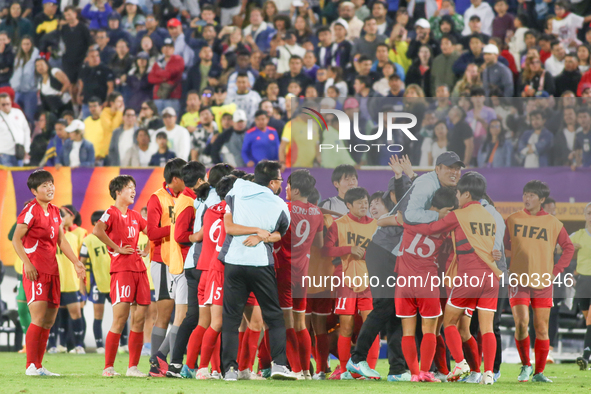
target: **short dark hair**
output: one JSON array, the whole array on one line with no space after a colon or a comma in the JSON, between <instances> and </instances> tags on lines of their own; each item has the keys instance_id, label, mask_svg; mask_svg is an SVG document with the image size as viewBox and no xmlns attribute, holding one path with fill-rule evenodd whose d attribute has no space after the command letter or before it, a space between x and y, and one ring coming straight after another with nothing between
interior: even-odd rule
<instances>
[{"instance_id":1,"label":"short dark hair","mask_svg":"<svg viewBox=\"0 0 591 394\"><path fill-rule=\"evenodd\" d=\"M234 175L229 174L231 175L227 175L220 179L215 188L215 190L217 194L221 200L224 200L228 192L232 189L234 184L238 178Z\"/></svg>"},{"instance_id":2,"label":"short dark hair","mask_svg":"<svg viewBox=\"0 0 591 394\"><path fill-rule=\"evenodd\" d=\"M555 40L551 42L551 49L552 49L556 46L561 44L562 43L558 40Z\"/></svg>"},{"instance_id":3,"label":"short dark hair","mask_svg":"<svg viewBox=\"0 0 591 394\"><path fill-rule=\"evenodd\" d=\"M191 94L195 94L199 96L200 96L200 93L196 90L192 89L194 90L191 90L187 92L187 96Z\"/></svg>"},{"instance_id":4,"label":"short dark hair","mask_svg":"<svg viewBox=\"0 0 591 394\"><path fill-rule=\"evenodd\" d=\"M372 61L372 59L365 55L361 55L358 59L358 63L361 63L365 61Z\"/></svg>"},{"instance_id":5,"label":"short dark hair","mask_svg":"<svg viewBox=\"0 0 591 394\"><path fill-rule=\"evenodd\" d=\"M556 200L552 199L554 198L548 197L547 197L542 205L556 204Z\"/></svg>"},{"instance_id":6,"label":"short dark hair","mask_svg":"<svg viewBox=\"0 0 591 394\"><path fill-rule=\"evenodd\" d=\"M369 204L371 205L372 202L377 199L381 200L384 205L389 212L392 209L394 205L392 201L388 196L388 198L384 198L384 192L382 191L375 191L369 198Z\"/></svg>"},{"instance_id":7,"label":"short dark hair","mask_svg":"<svg viewBox=\"0 0 591 394\"><path fill-rule=\"evenodd\" d=\"M532 193L537 195L541 200L542 198L546 199L550 196L550 189L546 183L538 180L533 180L526 183L523 189L523 194L528 193Z\"/></svg>"},{"instance_id":8,"label":"short dark hair","mask_svg":"<svg viewBox=\"0 0 591 394\"><path fill-rule=\"evenodd\" d=\"M88 103L90 104L91 103L98 103L100 105L102 103L101 99L95 96L93 96L89 99Z\"/></svg>"},{"instance_id":9,"label":"short dark hair","mask_svg":"<svg viewBox=\"0 0 591 394\"><path fill-rule=\"evenodd\" d=\"M543 111L539 110L534 110L529 113L529 114L530 119L531 117L539 115L540 116L544 119L546 119L546 116Z\"/></svg>"},{"instance_id":10,"label":"short dark hair","mask_svg":"<svg viewBox=\"0 0 591 394\"><path fill-rule=\"evenodd\" d=\"M203 106L199 109L198 113L200 113L207 110L208 111L213 114L213 113L210 106Z\"/></svg>"},{"instance_id":11,"label":"short dark hair","mask_svg":"<svg viewBox=\"0 0 591 394\"><path fill-rule=\"evenodd\" d=\"M453 45L455 45L457 42L456 38L453 36L448 34L444 34L443 36L442 34L441 40L445 39L449 40L452 44Z\"/></svg>"},{"instance_id":12,"label":"short dark hair","mask_svg":"<svg viewBox=\"0 0 591 394\"><path fill-rule=\"evenodd\" d=\"M344 200L346 204L352 204L356 201L366 198L369 200L369 195L368 191L364 188L360 187L356 187L350 189L345 193Z\"/></svg>"},{"instance_id":13,"label":"short dark hair","mask_svg":"<svg viewBox=\"0 0 591 394\"><path fill-rule=\"evenodd\" d=\"M291 60L298 60L303 61L302 57L298 55L292 55L289 60L291 63Z\"/></svg>"},{"instance_id":14,"label":"short dark hair","mask_svg":"<svg viewBox=\"0 0 591 394\"><path fill-rule=\"evenodd\" d=\"M38 187L47 182L54 183L54 179L51 173L43 169L39 169L30 174L27 181L27 186L30 190L34 190L36 191Z\"/></svg>"},{"instance_id":15,"label":"short dark hair","mask_svg":"<svg viewBox=\"0 0 591 394\"><path fill-rule=\"evenodd\" d=\"M471 89L470 94L471 97L478 96L486 96L485 90L481 87L475 87Z\"/></svg>"},{"instance_id":16,"label":"short dark hair","mask_svg":"<svg viewBox=\"0 0 591 394\"><path fill-rule=\"evenodd\" d=\"M184 182L186 187L190 187L191 188L195 186L200 179L204 179L206 174L206 170L205 166L201 163L196 161L190 161L182 168L181 172L181 176Z\"/></svg>"},{"instance_id":17,"label":"short dark hair","mask_svg":"<svg viewBox=\"0 0 591 394\"><path fill-rule=\"evenodd\" d=\"M320 199L320 195L319 191L315 188L314 187L308 197L308 202L314 205L318 205L318 203Z\"/></svg>"},{"instance_id":18,"label":"short dark hair","mask_svg":"<svg viewBox=\"0 0 591 394\"><path fill-rule=\"evenodd\" d=\"M365 85L366 88L371 88L371 80L369 76L363 76L359 75L354 78L357 80L361 83Z\"/></svg>"},{"instance_id":19,"label":"short dark hair","mask_svg":"<svg viewBox=\"0 0 591 394\"><path fill-rule=\"evenodd\" d=\"M212 167L209 171L208 176L208 182L212 187L216 187L218 182L225 176L234 173L234 167L226 163L218 163Z\"/></svg>"},{"instance_id":20,"label":"short dark hair","mask_svg":"<svg viewBox=\"0 0 591 394\"><path fill-rule=\"evenodd\" d=\"M109 184L109 189L110 195L115 201L117 196L117 192L121 192L131 181L136 186L136 181L132 176L128 175L119 175L111 180Z\"/></svg>"},{"instance_id":21,"label":"short dark hair","mask_svg":"<svg viewBox=\"0 0 591 394\"><path fill-rule=\"evenodd\" d=\"M94 211L91 215L91 224L94 226L100 219L103 215L105 211L103 210L96 210L98 211Z\"/></svg>"},{"instance_id":22,"label":"short dark hair","mask_svg":"<svg viewBox=\"0 0 591 394\"><path fill-rule=\"evenodd\" d=\"M477 201L481 200L486 192L486 184L483 178L476 176L468 174L461 177L458 183L457 188L460 192L462 194L466 192L469 192L473 201Z\"/></svg>"},{"instance_id":23,"label":"short dark hair","mask_svg":"<svg viewBox=\"0 0 591 394\"><path fill-rule=\"evenodd\" d=\"M334 181L335 182L339 183L343 176L350 175L355 176L358 180L358 175L356 170L354 166L345 164L341 164L334 169L331 175L331 181L334 185Z\"/></svg>"},{"instance_id":24,"label":"short dark hair","mask_svg":"<svg viewBox=\"0 0 591 394\"><path fill-rule=\"evenodd\" d=\"M577 115L582 114L586 114L590 116L591 116L591 111L587 108L583 107L579 107L576 111L576 113Z\"/></svg>"},{"instance_id":25,"label":"short dark hair","mask_svg":"<svg viewBox=\"0 0 591 394\"><path fill-rule=\"evenodd\" d=\"M456 194L456 189L452 187L440 187L435 193L432 199L431 205L438 209L442 209L448 207L452 207L457 210L458 206L458 202Z\"/></svg>"},{"instance_id":26,"label":"short dark hair","mask_svg":"<svg viewBox=\"0 0 591 394\"><path fill-rule=\"evenodd\" d=\"M240 77L244 77L248 78L248 74L245 72L241 72L243 71L239 72L238 71L237 78Z\"/></svg>"},{"instance_id":27,"label":"short dark hair","mask_svg":"<svg viewBox=\"0 0 591 394\"><path fill-rule=\"evenodd\" d=\"M469 22L470 22L474 20L481 21L481 18L477 15L473 15L469 18Z\"/></svg>"},{"instance_id":28,"label":"short dark hair","mask_svg":"<svg viewBox=\"0 0 591 394\"><path fill-rule=\"evenodd\" d=\"M242 179L246 174L247 176L247 172L243 170L237 169L233 169L230 174Z\"/></svg>"},{"instance_id":29,"label":"short dark hair","mask_svg":"<svg viewBox=\"0 0 591 394\"><path fill-rule=\"evenodd\" d=\"M317 35L318 37L321 32L331 32L330 28L327 26L321 26L317 31Z\"/></svg>"},{"instance_id":30,"label":"short dark hair","mask_svg":"<svg viewBox=\"0 0 591 394\"><path fill-rule=\"evenodd\" d=\"M211 11L215 13L215 8L211 5L207 4L202 7L201 12L206 11L206 10Z\"/></svg>"},{"instance_id":31,"label":"short dark hair","mask_svg":"<svg viewBox=\"0 0 591 394\"><path fill-rule=\"evenodd\" d=\"M168 161L165 166L164 171L164 176L166 184L170 184L175 177L181 179L182 179L181 171L183 167L187 164L186 161L180 158L175 158Z\"/></svg>"},{"instance_id":32,"label":"short dark hair","mask_svg":"<svg viewBox=\"0 0 591 394\"><path fill-rule=\"evenodd\" d=\"M314 188L315 188L316 180L310 173L307 169L301 169L292 172L289 176L287 180L288 184L290 185L292 190L297 189L302 197L308 197Z\"/></svg>"},{"instance_id":33,"label":"short dark hair","mask_svg":"<svg viewBox=\"0 0 591 394\"><path fill-rule=\"evenodd\" d=\"M263 115L268 117L268 115L267 111L260 109L255 112L255 116L254 117L256 118Z\"/></svg>"},{"instance_id":34,"label":"short dark hair","mask_svg":"<svg viewBox=\"0 0 591 394\"><path fill-rule=\"evenodd\" d=\"M277 179L277 175L281 168L281 166L278 161L262 160L256 165L254 175L254 182L262 186L267 186L270 181Z\"/></svg>"}]
</instances>

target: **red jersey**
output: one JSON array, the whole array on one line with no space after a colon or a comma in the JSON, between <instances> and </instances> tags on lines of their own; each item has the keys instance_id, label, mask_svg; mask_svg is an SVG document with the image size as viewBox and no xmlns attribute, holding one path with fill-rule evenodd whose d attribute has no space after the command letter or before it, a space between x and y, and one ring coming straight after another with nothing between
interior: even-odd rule
<instances>
[{"instance_id":1,"label":"red jersey","mask_svg":"<svg viewBox=\"0 0 591 394\"><path fill-rule=\"evenodd\" d=\"M438 276L438 256L445 238L443 234L436 234L428 236L423 235L415 231L412 226L405 226L400 249L400 254L397 258L396 268L399 275L422 275Z\"/></svg>"},{"instance_id":2,"label":"red jersey","mask_svg":"<svg viewBox=\"0 0 591 394\"><path fill-rule=\"evenodd\" d=\"M55 275L59 276L59 270L56 255L59 228L61 221L60 210L54 205L49 203L47 207L47 214L35 199L25 207L17 219L17 224L26 224L28 228L27 232L22 240L25 251L29 259L38 272L50 275Z\"/></svg>"},{"instance_id":3,"label":"red jersey","mask_svg":"<svg viewBox=\"0 0 591 394\"><path fill-rule=\"evenodd\" d=\"M114 206L108 208L100 219L107 227L105 232L113 242L121 247L128 245L134 249L134 253L127 255L116 253L108 246L108 250L111 257L110 273L121 272L125 271L140 272L146 271L146 266L142 258L137 251L139 233L145 229L148 222L137 212L128 208L126 215L123 215L119 209Z\"/></svg>"},{"instance_id":4,"label":"red jersey","mask_svg":"<svg viewBox=\"0 0 591 394\"><path fill-rule=\"evenodd\" d=\"M288 202L288 206L291 218L290 225L287 231L280 241L273 247L276 251L276 261L278 268L297 268L298 272L307 272L310 258L310 250L316 234L323 231L324 223L324 218L322 213L318 207L310 203L305 203L298 201Z\"/></svg>"},{"instance_id":5,"label":"red jersey","mask_svg":"<svg viewBox=\"0 0 591 394\"><path fill-rule=\"evenodd\" d=\"M222 249L226 235L225 231L223 218L226 211L226 202L224 201L207 209L204 213L202 222L203 232L202 250L196 268L203 271L212 270L223 272L225 267L218 259L219 253Z\"/></svg>"}]
</instances>

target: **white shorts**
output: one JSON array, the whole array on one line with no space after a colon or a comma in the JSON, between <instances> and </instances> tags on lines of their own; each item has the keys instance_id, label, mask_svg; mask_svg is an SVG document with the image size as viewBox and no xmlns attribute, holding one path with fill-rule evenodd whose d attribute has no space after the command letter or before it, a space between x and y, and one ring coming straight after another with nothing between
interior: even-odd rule
<instances>
[{"instance_id":1,"label":"white shorts","mask_svg":"<svg viewBox=\"0 0 591 394\"><path fill-rule=\"evenodd\" d=\"M187 280L184 272L177 275L171 274L172 283L171 288L171 296L175 301L175 305L184 305L188 304L188 289Z\"/></svg>"},{"instance_id":2,"label":"white shorts","mask_svg":"<svg viewBox=\"0 0 591 394\"><path fill-rule=\"evenodd\" d=\"M172 276L169 271L169 267L165 264L160 262L152 261L151 262L150 270L154 286L155 296L156 301L164 300L173 299L172 292Z\"/></svg>"},{"instance_id":3,"label":"white shorts","mask_svg":"<svg viewBox=\"0 0 591 394\"><path fill-rule=\"evenodd\" d=\"M232 25L233 19L233 17L240 14L241 7L242 7L240 3L238 6L231 8L221 8L221 13L220 18L221 26L227 26Z\"/></svg>"}]
</instances>

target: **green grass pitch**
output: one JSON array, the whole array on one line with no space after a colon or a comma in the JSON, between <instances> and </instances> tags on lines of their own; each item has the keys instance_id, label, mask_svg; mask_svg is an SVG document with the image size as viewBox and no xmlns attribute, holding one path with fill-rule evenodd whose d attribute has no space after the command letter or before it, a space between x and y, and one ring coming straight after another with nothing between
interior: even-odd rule
<instances>
[{"instance_id":1,"label":"green grass pitch","mask_svg":"<svg viewBox=\"0 0 591 394\"><path fill-rule=\"evenodd\" d=\"M555 382L551 384L537 383L518 383L516 379L519 372L519 365L503 364L501 369L502 377L493 387L462 383L392 383L384 380L380 381L249 381L226 382L222 381L199 381L183 379L159 378L148 378L144 379L121 377L104 379L101 375L104 364L104 357L96 354L78 355L69 354L45 355L44 366L51 371L63 375L59 377L25 377L25 354L0 353L0 394L25 393L63 394L68 393L106 393L110 394L151 393L220 393L224 394L237 393L243 394L252 393L305 393L309 394L348 393L382 393L402 392L411 393L424 392L456 394L482 392L507 393L591 393L591 371L580 371L575 364L549 364L546 369L546 375ZM125 375L128 359L127 355L119 354L115 364L116 371ZM377 368L384 378L387 373L387 362L381 359ZM142 357L139 368L145 373L148 369L148 357ZM336 361L332 359L331 366L336 367Z\"/></svg>"}]
</instances>

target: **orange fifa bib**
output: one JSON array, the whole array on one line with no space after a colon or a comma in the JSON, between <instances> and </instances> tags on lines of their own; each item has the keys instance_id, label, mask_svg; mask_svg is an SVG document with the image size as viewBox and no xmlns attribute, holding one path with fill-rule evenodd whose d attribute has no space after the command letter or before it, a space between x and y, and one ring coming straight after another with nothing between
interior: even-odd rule
<instances>
[{"instance_id":1,"label":"orange fifa bib","mask_svg":"<svg viewBox=\"0 0 591 394\"><path fill-rule=\"evenodd\" d=\"M171 219L170 242L170 257L169 272L172 274L177 275L182 273L184 269L184 262L181 245L175 241L175 237L176 219L181 212L190 207L193 209L194 199L182 193L176 200L176 203L173 208L173 213Z\"/></svg>"},{"instance_id":2,"label":"orange fifa bib","mask_svg":"<svg viewBox=\"0 0 591 394\"><path fill-rule=\"evenodd\" d=\"M160 227L172 226L172 219L174 215L174 208L176 199L171 196L170 193L163 188L160 188L153 194L157 196L160 203L162 209L162 213L160 221ZM170 244L171 238L172 237L168 236L161 239L161 256L164 263L168 266L170 266L170 251L171 249Z\"/></svg>"}]
</instances>

